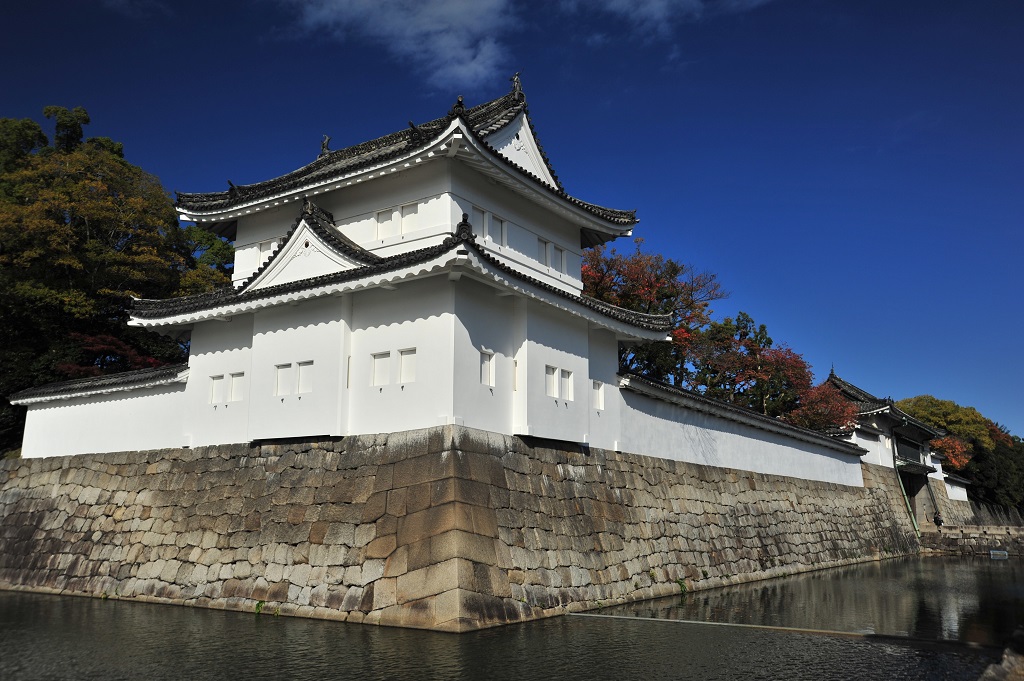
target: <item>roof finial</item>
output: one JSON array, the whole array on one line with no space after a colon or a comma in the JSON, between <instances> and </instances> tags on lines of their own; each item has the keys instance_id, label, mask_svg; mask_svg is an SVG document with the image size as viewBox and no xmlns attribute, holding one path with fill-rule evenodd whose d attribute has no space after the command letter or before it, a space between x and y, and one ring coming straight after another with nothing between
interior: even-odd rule
<instances>
[{"instance_id":1,"label":"roof finial","mask_svg":"<svg viewBox=\"0 0 1024 681\"><path fill-rule=\"evenodd\" d=\"M456 230L455 235L458 240L465 241L473 240L475 235L467 213L463 213L461 222L456 225Z\"/></svg>"},{"instance_id":2,"label":"roof finial","mask_svg":"<svg viewBox=\"0 0 1024 681\"><path fill-rule=\"evenodd\" d=\"M520 72L516 71L510 79L512 83L512 92L517 100L521 100L525 99L520 78Z\"/></svg>"},{"instance_id":3,"label":"roof finial","mask_svg":"<svg viewBox=\"0 0 1024 681\"><path fill-rule=\"evenodd\" d=\"M464 103L463 96L459 95L455 104L449 112L449 116L453 117L463 115L466 111Z\"/></svg>"},{"instance_id":4,"label":"roof finial","mask_svg":"<svg viewBox=\"0 0 1024 681\"><path fill-rule=\"evenodd\" d=\"M230 179L227 181L229 186L228 193L230 197L234 197L238 194L238 189Z\"/></svg>"},{"instance_id":5,"label":"roof finial","mask_svg":"<svg viewBox=\"0 0 1024 681\"><path fill-rule=\"evenodd\" d=\"M325 134L324 133L318 158L321 158L326 155L330 153L329 145L331 137Z\"/></svg>"}]
</instances>

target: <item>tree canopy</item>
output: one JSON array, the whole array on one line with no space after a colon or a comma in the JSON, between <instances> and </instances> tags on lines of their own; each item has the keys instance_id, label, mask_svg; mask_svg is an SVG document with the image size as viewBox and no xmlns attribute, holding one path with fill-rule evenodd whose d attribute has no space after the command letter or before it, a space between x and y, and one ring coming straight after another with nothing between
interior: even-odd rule
<instances>
[{"instance_id":1,"label":"tree canopy","mask_svg":"<svg viewBox=\"0 0 1024 681\"><path fill-rule=\"evenodd\" d=\"M89 117L83 108L46 107L43 114L56 122L52 145L34 120L0 119L0 285L6 294L0 301L0 325L6 331L0 351L5 370L0 379L0 394L5 396L22 389L57 380L153 366L182 360L186 355L181 343L127 325L126 307L132 297L163 298L178 294L199 292L229 283L230 245L201 230L179 228L171 200L156 178L123 159L123 146L107 138L81 139ZM24 414L4 401L0 408L0 451L20 443Z\"/></svg>"},{"instance_id":2,"label":"tree canopy","mask_svg":"<svg viewBox=\"0 0 1024 681\"><path fill-rule=\"evenodd\" d=\"M944 468L957 471L973 484L968 493L976 500L1024 510L1024 445L1019 437L1012 436L1004 427L987 418L974 408L962 406L950 400L943 400L930 395L922 395L897 402L897 406L911 415L946 431L949 435L932 441L932 447L947 458Z\"/></svg>"},{"instance_id":3,"label":"tree canopy","mask_svg":"<svg viewBox=\"0 0 1024 681\"><path fill-rule=\"evenodd\" d=\"M812 392L812 374L808 365L798 353L783 345L776 345L764 324L758 325L747 312L719 321L712 320L711 304L728 296L716 276L664 257L643 252L642 240L637 239L634 253L624 254L601 246L584 252L582 275L584 294L621 307L647 313L671 315L674 326L668 341L620 346L620 363L622 370L691 390L713 398L750 408L768 416L779 417L797 410L809 398L798 424L822 430L849 425L849 410L827 401L827 392Z\"/></svg>"}]
</instances>

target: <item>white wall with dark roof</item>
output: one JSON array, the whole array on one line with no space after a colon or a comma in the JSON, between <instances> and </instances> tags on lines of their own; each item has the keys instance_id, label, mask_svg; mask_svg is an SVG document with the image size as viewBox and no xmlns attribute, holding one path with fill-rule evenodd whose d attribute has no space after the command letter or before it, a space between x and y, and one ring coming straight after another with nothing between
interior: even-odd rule
<instances>
[{"instance_id":1,"label":"white wall with dark roof","mask_svg":"<svg viewBox=\"0 0 1024 681\"><path fill-rule=\"evenodd\" d=\"M615 395L621 414L621 437L618 448L622 451L705 465L800 478L853 486L864 486L859 456L838 452L825 446L801 441L782 433L770 432L724 417L664 401L628 390L620 390Z\"/></svg>"},{"instance_id":2,"label":"white wall with dark roof","mask_svg":"<svg viewBox=\"0 0 1024 681\"><path fill-rule=\"evenodd\" d=\"M51 401L33 405L28 409L22 452L24 459L50 456L181 447L189 444L182 431L182 416L185 406L185 386L180 383Z\"/></svg>"}]
</instances>

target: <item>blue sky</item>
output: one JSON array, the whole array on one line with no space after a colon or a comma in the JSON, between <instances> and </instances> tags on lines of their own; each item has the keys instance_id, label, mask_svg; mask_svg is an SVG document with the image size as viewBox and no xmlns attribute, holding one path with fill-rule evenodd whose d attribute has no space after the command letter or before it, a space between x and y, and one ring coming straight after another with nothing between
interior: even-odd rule
<instances>
[{"instance_id":1,"label":"blue sky","mask_svg":"<svg viewBox=\"0 0 1024 681\"><path fill-rule=\"evenodd\" d=\"M1024 436L1024 289L1020 268L1024 243L1024 3L1017 0L350 0L213 0L60 1L7 3L2 19L0 116L40 118L45 105L84 106L94 120L85 133L123 141L128 159L158 176L168 190L211 191L277 176L314 160L325 132L336 149L445 114L459 93L472 105L507 92L509 75L520 70L533 121L556 171L572 195L610 207L637 209L647 249L716 273L731 296L715 306L718 318L743 310L811 362L820 381L830 369L872 393L897 399L927 393L970 406Z\"/></svg>"}]
</instances>

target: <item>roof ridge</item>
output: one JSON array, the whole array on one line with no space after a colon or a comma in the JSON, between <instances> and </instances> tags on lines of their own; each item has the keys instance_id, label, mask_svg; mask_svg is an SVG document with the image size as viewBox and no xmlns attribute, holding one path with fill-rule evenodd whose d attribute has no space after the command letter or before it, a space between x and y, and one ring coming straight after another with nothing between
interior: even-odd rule
<instances>
[{"instance_id":1,"label":"roof ridge","mask_svg":"<svg viewBox=\"0 0 1024 681\"><path fill-rule=\"evenodd\" d=\"M93 386L100 387L107 385L114 386L132 383L139 379L175 375L188 368L187 363L166 364L156 367L147 367L143 368L49 383L25 389L12 394L8 397L9 401L21 400L57 394L69 391L73 392L77 388Z\"/></svg>"}]
</instances>

